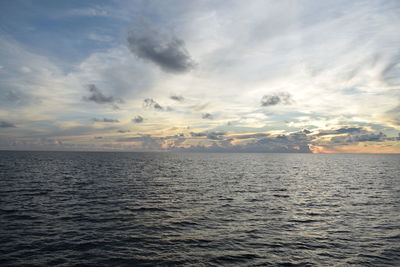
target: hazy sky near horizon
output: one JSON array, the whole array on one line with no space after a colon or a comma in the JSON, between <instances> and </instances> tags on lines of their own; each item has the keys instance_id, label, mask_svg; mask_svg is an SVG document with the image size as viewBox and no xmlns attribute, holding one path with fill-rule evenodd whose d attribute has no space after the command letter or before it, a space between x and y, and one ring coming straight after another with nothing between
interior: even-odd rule
<instances>
[{"instance_id":1,"label":"hazy sky near horizon","mask_svg":"<svg viewBox=\"0 0 400 267\"><path fill-rule=\"evenodd\" d=\"M0 149L87 150L123 150L146 151L175 150L187 151L357 153L400 153L400 1L285 1L118 1L51 1L0 1Z\"/></svg>"}]
</instances>

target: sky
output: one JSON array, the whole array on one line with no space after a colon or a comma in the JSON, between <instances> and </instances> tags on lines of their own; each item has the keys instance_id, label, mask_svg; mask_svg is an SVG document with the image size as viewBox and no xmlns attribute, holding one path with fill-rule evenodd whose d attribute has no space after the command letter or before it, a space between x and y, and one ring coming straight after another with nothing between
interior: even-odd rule
<instances>
[{"instance_id":1,"label":"sky","mask_svg":"<svg viewBox=\"0 0 400 267\"><path fill-rule=\"evenodd\" d=\"M400 153L400 1L321 1L317 0L249 1L216 0L212 1L124 1L120 0L98 1L0 0L0 149L14 150L179 151L213 152L392 153Z\"/></svg>"}]
</instances>

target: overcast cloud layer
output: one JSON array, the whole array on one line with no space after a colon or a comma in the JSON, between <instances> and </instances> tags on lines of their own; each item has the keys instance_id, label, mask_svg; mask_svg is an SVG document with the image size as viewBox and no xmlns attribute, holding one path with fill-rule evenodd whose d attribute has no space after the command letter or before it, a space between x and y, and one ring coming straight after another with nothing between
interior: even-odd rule
<instances>
[{"instance_id":1,"label":"overcast cloud layer","mask_svg":"<svg viewBox=\"0 0 400 267\"><path fill-rule=\"evenodd\" d=\"M46 1L1 1L0 7L0 149L172 151L227 152L400 153L400 54L399 50L400 6L399 1L238 1L70 1L58 2Z\"/></svg>"}]
</instances>

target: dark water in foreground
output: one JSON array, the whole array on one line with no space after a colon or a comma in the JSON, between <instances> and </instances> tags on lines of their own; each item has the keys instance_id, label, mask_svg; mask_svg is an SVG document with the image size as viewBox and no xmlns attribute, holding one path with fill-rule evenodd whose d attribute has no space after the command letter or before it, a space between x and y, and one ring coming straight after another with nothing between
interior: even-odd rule
<instances>
[{"instance_id":1,"label":"dark water in foreground","mask_svg":"<svg viewBox=\"0 0 400 267\"><path fill-rule=\"evenodd\" d=\"M0 152L0 266L29 264L42 265L143 266L267 266L271 265L328 266L358 265L369 266L400 265L400 155L243 154L95 153L72 152Z\"/></svg>"}]
</instances>

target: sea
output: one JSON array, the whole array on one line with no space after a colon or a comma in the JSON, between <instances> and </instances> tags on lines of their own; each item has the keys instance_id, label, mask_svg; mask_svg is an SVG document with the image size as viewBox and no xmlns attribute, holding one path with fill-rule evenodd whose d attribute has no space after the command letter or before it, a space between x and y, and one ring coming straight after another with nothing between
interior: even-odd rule
<instances>
[{"instance_id":1,"label":"sea","mask_svg":"<svg viewBox=\"0 0 400 267\"><path fill-rule=\"evenodd\" d=\"M0 266L400 266L400 155L368 154L300 154L190 153L72 152L44 152L0 151Z\"/></svg>"}]
</instances>

